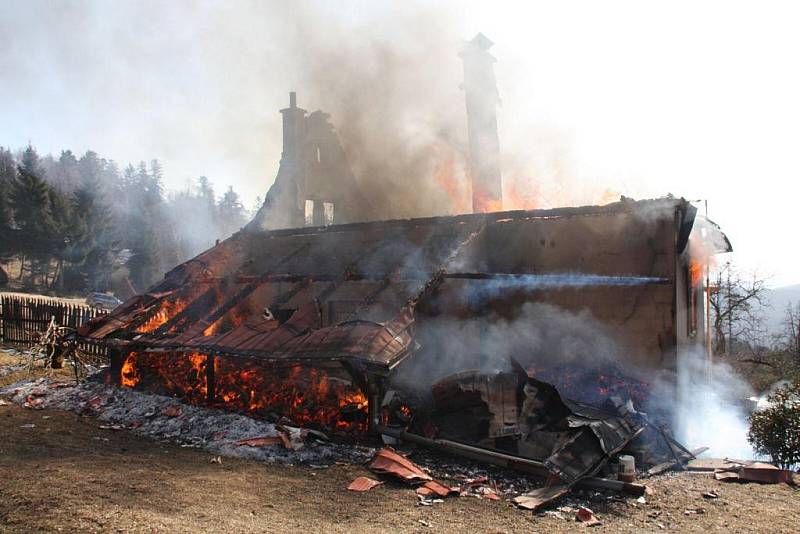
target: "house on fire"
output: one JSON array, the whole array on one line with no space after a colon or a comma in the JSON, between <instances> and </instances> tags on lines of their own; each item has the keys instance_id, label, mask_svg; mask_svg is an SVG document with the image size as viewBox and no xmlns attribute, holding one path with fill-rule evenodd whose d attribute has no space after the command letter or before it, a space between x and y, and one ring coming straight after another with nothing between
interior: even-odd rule
<instances>
[{"instance_id":1,"label":"house on fire","mask_svg":"<svg viewBox=\"0 0 800 534\"><path fill-rule=\"evenodd\" d=\"M723 233L684 199L624 200L609 205L521 211L492 211L502 198L495 113L497 99L488 40L479 35L463 51L470 129L476 209L489 212L440 217L357 222L357 199L345 154L326 114L318 111L307 116L292 93L289 107L282 110L284 147L278 176L255 220L231 237L167 273L163 281L78 330L80 338L106 346L111 352L111 377L115 382L256 414L274 410L300 423L312 421L330 429L360 430L378 421L378 410L386 385L404 369L416 368L415 381L430 384L447 372L488 367L511 356L523 362L525 346L511 350L497 343L493 325L514 323L519 332L545 325L541 306L562 311L567 322L586 317L615 339L615 348L628 364L642 370L675 369L680 352L704 346L706 331L706 293L699 268L709 254L731 250ZM561 355L538 348L536 367L561 365Z\"/></svg>"},{"instance_id":2,"label":"house on fire","mask_svg":"<svg viewBox=\"0 0 800 534\"><path fill-rule=\"evenodd\" d=\"M588 313L610 330L636 366L646 369L674 368L679 351L704 340L703 284L692 284L689 239L701 224L704 234L720 231L697 215L695 209L685 200L661 199L644 201L623 201L609 205L372 222L266 231L244 230L168 273L161 283L84 327L79 335L112 348L112 376L132 387L153 379L160 390L205 402L222 402L236 409L256 411L270 404L276 387L305 368L325 374L324 387L341 386L336 396L363 394L363 405L377 404L383 381L397 368L417 359L435 369L439 360L454 357L447 349L448 338L437 334L436 324L445 318L472 325L459 331L459 365L470 368L493 356L481 342L488 323L496 317L513 318L527 302L547 303L567 311ZM323 387L317 374L302 386L316 391Z\"/></svg>"}]
</instances>

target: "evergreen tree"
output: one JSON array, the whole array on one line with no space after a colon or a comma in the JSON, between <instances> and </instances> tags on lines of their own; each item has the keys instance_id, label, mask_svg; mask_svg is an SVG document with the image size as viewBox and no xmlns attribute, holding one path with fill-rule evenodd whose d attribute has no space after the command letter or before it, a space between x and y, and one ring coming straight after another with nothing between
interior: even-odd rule
<instances>
[{"instance_id":1,"label":"evergreen tree","mask_svg":"<svg viewBox=\"0 0 800 534\"><path fill-rule=\"evenodd\" d=\"M197 195L203 204L206 213L216 221L217 217L216 208L216 196L212 185L209 179L203 175L198 180L198 191Z\"/></svg>"},{"instance_id":2,"label":"evergreen tree","mask_svg":"<svg viewBox=\"0 0 800 534\"><path fill-rule=\"evenodd\" d=\"M32 146L28 145L22 154L21 161L18 167L18 175L13 185L10 197L13 208L13 218L16 230L24 239L19 239L19 251L23 256L32 259L32 267L38 267L41 272L49 261L52 235L55 228L55 223L51 211L51 188L43 178L43 171L38 155Z\"/></svg>"},{"instance_id":3,"label":"evergreen tree","mask_svg":"<svg viewBox=\"0 0 800 534\"><path fill-rule=\"evenodd\" d=\"M234 190L230 186L219 202L218 209L220 220L220 229L224 238L237 231L246 224L247 215L244 207L241 202L238 194Z\"/></svg>"},{"instance_id":4,"label":"evergreen tree","mask_svg":"<svg viewBox=\"0 0 800 534\"><path fill-rule=\"evenodd\" d=\"M212 245L216 239L226 237L244 226L250 213L243 205L238 194L231 187L218 200L211 181L203 175L185 190L165 197L163 182L165 173L157 159L126 166L121 173L114 161L102 158L90 150L78 159L70 150L63 150L57 159L40 156L30 144L15 157L0 146L0 257L22 257L32 273L41 273L46 282L59 280L67 287L74 289L85 286L100 290L108 289L116 258L126 258L131 280L142 290L154 283L168 270ZM129 255L117 254L122 249L128 249ZM61 276L54 275L53 260L57 271ZM261 206L258 199L255 210Z\"/></svg>"},{"instance_id":5,"label":"evergreen tree","mask_svg":"<svg viewBox=\"0 0 800 534\"><path fill-rule=\"evenodd\" d=\"M15 234L13 226L11 195L13 186L16 181L16 164L12 153L8 150L0 146L0 260L6 260L11 258L17 251L18 243L14 241Z\"/></svg>"},{"instance_id":6,"label":"evergreen tree","mask_svg":"<svg viewBox=\"0 0 800 534\"><path fill-rule=\"evenodd\" d=\"M60 158L56 161L52 169L48 174L49 182L60 192L69 194L74 191L79 184L80 180L80 174L78 166L78 161L70 150L66 150L61 152Z\"/></svg>"},{"instance_id":7,"label":"evergreen tree","mask_svg":"<svg viewBox=\"0 0 800 534\"><path fill-rule=\"evenodd\" d=\"M158 237L150 227L143 227L136 242L131 248L132 254L128 262L128 266L132 282L137 289L141 290L150 286L157 279L158 261L160 254L158 243Z\"/></svg>"},{"instance_id":8,"label":"evergreen tree","mask_svg":"<svg viewBox=\"0 0 800 534\"><path fill-rule=\"evenodd\" d=\"M100 179L103 165L95 167L87 167L87 173L83 175L81 184L72 197L75 215L73 243L70 260L81 265L81 272L85 277L90 289L101 290L107 287L113 260L112 256L115 240L113 235L111 210L107 202Z\"/></svg>"},{"instance_id":9,"label":"evergreen tree","mask_svg":"<svg viewBox=\"0 0 800 534\"><path fill-rule=\"evenodd\" d=\"M104 169L105 161L99 158L95 152L91 151L87 151L80 159L78 162L78 169L80 177L80 181L79 186L83 185L87 180L99 186L100 184L101 175Z\"/></svg>"}]
</instances>

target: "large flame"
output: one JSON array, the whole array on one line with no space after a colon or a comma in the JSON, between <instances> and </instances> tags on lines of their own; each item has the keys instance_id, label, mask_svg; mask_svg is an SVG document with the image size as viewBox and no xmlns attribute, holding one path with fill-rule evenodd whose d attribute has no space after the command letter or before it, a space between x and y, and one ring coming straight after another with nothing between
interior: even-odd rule
<instances>
[{"instance_id":1,"label":"large flame","mask_svg":"<svg viewBox=\"0 0 800 534\"><path fill-rule=\"evenodd\" d=\"M204 330L203 335L206 336L211 336L223 332L231 330L243 324L253 313L249 306L240 306L233 309L215 321Z\"/></svg>"},{"instance_id":2,"label":"large flame","mask_svg":"<svg viewBox=\"0 0 800 534\"><path fill-rule=\"evenodd\" d=\"M331 430L364 431L367 425L367 398L345 374L333 375L323 369L296 364L288 366L265 366L254 364L247 365L224 358L217 358L215 362L216 396L223 404L242 411L253 413L272 411L282 414L300 425L318 425Z\"/></svg>"},{"instance_id":3,"label":"large flame","mask_svg":"<svg viewBox=\"0 0 800 534\"><path fill-rule=\"evenodd\" d=\"M189 302L188 300L178 299L173 300L165 299L160 302L156 311L147 321L137 328L137 332L144 333L151 333L185 309Z\"/></svg>"},{"instance_id":4,"label":"large flame","mask_svg":"<svg viewBox=\"0 0 800 534\"><path fill-rule=\"evenodd\" d=\"M136 360L139 353L131 352L123 363L121 371L121 382L123 386L132 388L138 385L141 379L138 372L138 368L136 366Z\"/></svg>"},{"instance_id":5,"label":"large flame","mask_svg":"<svg viewBox=\"0 0 800 534\"><path fill-rule=\"evenodd\" d=\"M130 352L124 362L121 373L121 385L132 388L137 387L173 396L185 397L191 400L203 401L207 396L206 365L207 358L205 354L194 353Z\"/></svg>"},{"instance_id":6,"label":"large flame","mask_svg":"<svg viewBox=\"0 0 800 534\"><path fill-rule=\"evenodd\" d=\"M690 279L692 287L697 287L701 282L703 278L707 268L707 264L705 262L692 258L689 262L689 269Z\"/></svg>"},{"instance_id":7,"label":"large flame","mask_svg":"<svg viewBox=\"0 0 800 534\"><path fill-rule=\"evenodd\" d=\"M217 356L214 360L215 391L214 400L216 406L255 415L278 414L286 417L297 425L323 428L329 430L364 432L367 428L367 398L344 371L328 370L296 364L283 366L265 365ZM194 404L205 404L208 399L208 358L204 353L188 353L131 352L124 361L121 374L121 385L182 398Z\"/></svg>"},{"instance_id":8,"label":"large flame","mask_svg":"<svg viewBox=\"0 0 800 534\"><path fill-rule=\"evenodd\" d=\"M458 176L456 172L456 166L455 155L453 151L448 151L441 156L434 165L433 174L434 179L446 194L450 201L451 205L451 213L458 214L469 213L471 210L471 201L468 188L466 182L462 176ZM443 148L438 151L443 152Z\"/></svg>"}]
</instances>

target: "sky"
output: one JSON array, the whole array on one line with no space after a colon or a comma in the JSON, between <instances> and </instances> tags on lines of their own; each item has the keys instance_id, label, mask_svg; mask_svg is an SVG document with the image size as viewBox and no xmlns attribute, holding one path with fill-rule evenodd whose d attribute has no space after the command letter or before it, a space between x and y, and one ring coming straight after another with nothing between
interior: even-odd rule
<instances>
[{"instance_id":1,"label":"sky","mask_svg":"<svg viewBox=\"0 0 800 534\"><path fill-rule=\"evenodd\" d=\"M709 216L721 225L734 246L734 260L742 270L758 270L774 287L800 283L800 254L792 243L800 196L800 70L798 66L800 5L795 2L678 1L420 2L117 1L113 2L2 0L0 8L0 145L17 149L31 142L42 153L94 151L121 164L159 158L165 170L167 188L178 189L202 174L211 178L219 193L232 184L248 205L266 192L277 171L281 147L280 113L292 89L298 92L299 106L328 111L336 128L345 131L357 107L365 124L377 116L389 136L412 143L445 138L462 147L466 129L458 48L479 31L492 38L501 103L498 116L504 176L519 176L550 205L587 203L619 197L650 198L667 194L708 201ZM353 145L351 162L370 149Z\"/></svg>"}]
</instances>

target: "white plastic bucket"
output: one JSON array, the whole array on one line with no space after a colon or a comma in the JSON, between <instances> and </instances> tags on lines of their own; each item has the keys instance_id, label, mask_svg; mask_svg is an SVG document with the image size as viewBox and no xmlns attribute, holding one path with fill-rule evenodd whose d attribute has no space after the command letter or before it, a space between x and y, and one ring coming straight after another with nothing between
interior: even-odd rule
<instances>
[{"instance_id":1,"label":"white plastic bucket","mask_svg":"<svg viewBox=\"0 0 800 534\"><path fill-rule=\"evenodd\" d=\"M619 470L618 479L625 482L634 482L636 474L635 469L635 461L633 456L627 455L621 455L618 457L619 465Z\"/></svg>"}]
</instances>

